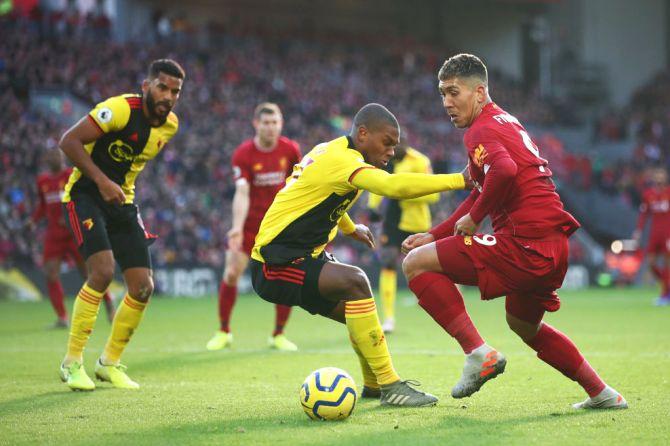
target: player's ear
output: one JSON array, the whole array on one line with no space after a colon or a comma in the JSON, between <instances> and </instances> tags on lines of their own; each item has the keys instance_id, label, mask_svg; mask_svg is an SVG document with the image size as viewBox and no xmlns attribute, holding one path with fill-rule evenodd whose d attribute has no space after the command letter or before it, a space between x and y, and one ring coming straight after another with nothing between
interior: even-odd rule
<instances>
[{"instance_id":1,"label":"player's ear","mask_svg":"<svg viewBox=\"0 0 670 446\"><path fill-rule=\"evenodd\" d=\"M368 130L365 126L362 125L358 127L357 134L358 138L357 138L361 143L365 143L369 135L369 131Z\"/></svg>"},{"instance_id":2,"label":"player's ear","mask_svg":"<svg viewBox=\"0 0 670 446\"><path fill-rule=\"evenodd\" d=\"M478 85L476 90L477 94L477 100L480 104L481 103L485 102L487 97L487 86L483 83Z\"/></svg>"},{"instance_id":3,"label":"player's ear","mask_svg":"<svg viewBox=\"0 0 670 446\"><path fill-rule=\"evenodd\" d=\"M144 79L142 83L142 92L145 94L149 91L150 81L149 79Z\"/></svg>"}]
</instances>

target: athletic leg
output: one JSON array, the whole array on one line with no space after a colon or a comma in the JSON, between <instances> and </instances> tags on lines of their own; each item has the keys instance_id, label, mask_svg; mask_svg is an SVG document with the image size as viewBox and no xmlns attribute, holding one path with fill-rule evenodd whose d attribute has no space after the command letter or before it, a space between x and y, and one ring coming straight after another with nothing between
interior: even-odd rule
<instances>
[{"instance_id":1,"label":"athletic leg","mask_svg":"<svg viewBox=\"0 0 670 446\"><path fill-rule=\"evenodd\" d=\"M571 340L564 334L542 320L545 311L539 300L518 294L511 294L506 297L506 317L508 325L523 341L537 352L538 358L550 365L570 379L579 383L589 396L586 402L574 406L582 408L624 408L628 406L622 396L605 384Z\"/></svg>"},{"instance_id":2,"label":"athletic leg","mask_svg":"<svg viewBox=\"0 0 670 446\"><path fill-rule=\"evenodd\" d=\"M104 294L102 300L105 307L106 312L108 321L111 323L114 317L115 309L113 299L108 289ZM81 276L85 282L88 276L88 272L86 264L81 256L75 250L72 254L76 266Z\"/></svg>"},{"instance_id":3,"label":"athletic leg","mask_svg":"<svg viewBox=\"0 0 670 446\"><path fill-rule=\"evenodd\" d=\"M434 396L417 391L409 386L406 381L401 381L393 366L387 343L378 318L374 299L367 276L360 268L328 261L323 267L319 276L318 287L320 295L331 302L339 302L328 317L342 321L342 312L344 308L344 320L348 330L351 343L361 362L365 385L371 391L376 388L381 388L381 400L383 405L423 406L436 404L437 400ZM370 371L374 374L375 380L373 381Z\"/></svg>"},{"instance_id":4,"label":"athletic leg","mask_svg":"<svg viewBox=\"0 0 670 446\"><path fill-rule=\"evenodd\" d=\"M410 252L403 263L403 269L408 280L410 288L418 298L420 306L448 333L458 342L466 356L461 378L452 389L452 397L457 398L467 397L479 390L484 383L504 372L506 361L504 356L485 343L467 313L462 296L455 284L478 285L478 273L469 257L457 249L456 245L463 243L463 237L452 237L439 242L442 255L438 255L437 242L425 245Z\"/></svg>"},{"instance_id":5,"label":"athletic leg","mask_svg":"<svg viewBox=\"0 0 670 446\"><path fill-rule=\"evenodd\" d=\"M67 328L69 324L67 313L64 303L64 293L60 277L60 272L61 260L58 258L45 259L44 266L44 271L46 276L48 293L53 308L57 315L57 320L54 326L56 328Z\"/></svg>"},{"instance_id":6,"label":"athletic leg","mask_svg":"<svg viewBox=\"0 0 670 446\"><path fill-rule=\"evenodd\" d=\"M386 245L381 248L380 253L382 267L380 272L379 281L379 293L382 301L383 319L383 329L385 333L391 333L395 328L395 306L397 290L397 274L396 270L397 264L400 258L400 251L398 247L393 245Z\"/></svg>"}]
</instances>

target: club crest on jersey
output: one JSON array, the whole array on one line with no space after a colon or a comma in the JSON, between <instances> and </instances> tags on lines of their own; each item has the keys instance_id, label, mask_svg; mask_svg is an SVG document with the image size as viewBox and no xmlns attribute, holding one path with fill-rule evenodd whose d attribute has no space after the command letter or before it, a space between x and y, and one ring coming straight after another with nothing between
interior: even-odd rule
<instances>
[{"instance_id":1,"label":"club crest on jersey","mask_svg":"<svg viewBox=\"0 0 670 446\"><path fill-rule=\"evenodd\" d=\"M92 218L88 218L88 219L82 221L82 225L86 228L86 230L90 231L94 225Z\"/></svg>"},{"instance_id":2,"label":"club crest on jersey","mask_svg":"<svg viewBox=\"0 0 670 446\"><path fill-rule=\"evenodd\" d=\"M481 168L484 164L485 159L487 158L488 154L486 150L483 145L480 144L474 151L473 160L477 167Z\"/></svg>"},{"instance_id":3,"label":"club crest on jersey","mask_svg":"<svg viewBox=\"0 0 670 446\"><path fill-rule=\"evenodd\" d=\"M259 171L263 169L263 164L261 163L255 163L252 168L255 171Z\"/></svg>"},{"instance_id":4,"label":"club crest on jersey","mask_svg":"<svg viewBox=\"0 0 670 446\"><path fill-rule=\"evenodd\" d=\"M466 236L465 236L463 240L464 240L464 244L467 246L471 246L473 242L472 241L472 236L468 236L470 235Z\"/></svg>"},{"instance_id":5,"label":"club crest on jersey","mask_svg":"<svg viewBox=\"0 0 670 446\"><path fill-rule=\"evenodd\" d=\"M285 157L282 157L279 161L280 168L283 170L285 170L287 166L288 161L287 160Z\"/></svg>"},{"instance_id":6,"label":"club crest on jersey","mask_svg":"<svg viewBox=\"0 0 670 446\"><path fill-rule=\"evenodd\" d=\"M117 139L109 145L108 150L109 155L114 161L121 162L131 162L134 160L135 156L133 148L121 140Z\"/></svg>"},{"instance_id":7,"label":"club crest on jersey","mask_svg":"<svg viewBox=\"0 0 670 446\"><path fill-rule=\"evenodd\" d=\"M331 212L330 217L329 217L331 222L335 222L339 220L346 211L348 207L351 202L351 199L347 199L343 202Z\"/></svg>"}]
</instances>

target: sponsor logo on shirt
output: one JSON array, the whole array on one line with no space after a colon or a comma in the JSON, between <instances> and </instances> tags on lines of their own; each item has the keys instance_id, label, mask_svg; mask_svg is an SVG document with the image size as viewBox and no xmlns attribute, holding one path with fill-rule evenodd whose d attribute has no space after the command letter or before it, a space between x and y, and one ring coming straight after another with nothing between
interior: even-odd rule
<instances>
[{"instance_id":1,"label":"sponsor logo on shirt","mask_svg":"<svg viewBox=\"0 0 670 446\"><path fill-rule=\"evenodd\" d=\"M336 208L332 211L329 217L332 222L339 220L346 211L351 201L350 199L347 199L343 202Z\"/></svg>"},{"instance_id":2,"label":"sponsor logo on shirt","mask_svg":"<svg viewBox=\"0 0 670 446\"><path fill-rule=\"evenodd\" d=\"M274 172L269 172L257 173L254 175L253 186L274 186L279 185L284 183L285 179L285 172L281 171Z\"/></svg>"},{"instance_id":3,"label":"sponsor logo on shirt","mask_svg":"<svg viewBox=\"0 0 670 446\"><path fill-rule=\"evenodd\" d=\"M117 139L117 140L111 143L108 148L108 152L110 156L114 161L121 162L132 162L135 158L134 152L132 147L125 143L121 140Z\"/></svg>"}]
</instances>

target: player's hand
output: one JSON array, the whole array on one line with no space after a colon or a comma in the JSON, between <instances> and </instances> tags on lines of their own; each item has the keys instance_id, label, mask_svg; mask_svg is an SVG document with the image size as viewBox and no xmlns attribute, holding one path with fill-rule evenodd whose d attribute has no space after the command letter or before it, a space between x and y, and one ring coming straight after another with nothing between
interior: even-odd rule
<instances>
[{"instance_id":1,"label":"player's hand","mask_svg":"<svg viewBox=\"0 0 670 446\"><path fill-rule=\"evenodd\" d=\"M433 234L427 232L423 233L419 233L411 235L404 240L401 246L401 252L406 255L412 250L421 246L431 243L435 241Z\"/></svg>"},{"instance_id":2,"label":"player's hand","mask_svg":"<svg viewBox=\"0 0 670 446\"><path fill-rule=\"evenodd\" d=\"M232 251L241 251L242 247L243 235L242 230L236 228L232 228L227 232L228 245L228 249Z\"/></svg>"},{"instance_id":3,"label":"player's hand","mask_svg":"<svg viewBox=\"0 0 670 446\"><path fill-rule=\"evenodd\" d=\"M474 221L468 212L457 221L454 227L454 235L472 235L476 233L478 226Z\"/></svg>"},{"instance_id":4,"label":"player's hand","mask_svg":"<svg viewBox=\"0 0 670 446\"><path fill-rule=\"evenodd\" d=\"M108 178L99 183L98 186L99 191L104 201L111 204L116 204L120 205L125 203L126 199L125 195L123 191L120 186L112 181Z\"/></svg>"},{"instance_id":5,"label":"player's hand","mask_svg":"<svg viewBox=\"0 0 670 446\"><path fill-rule=\"evenodd\" d=\"M475 184L470 174L469 165L469 164L462 170L461 174L464 176L465 184L465 190L472 190L475 186Z\"/></svg>"},{"instance_id":6,"label":"player's hand","mask_svg":"<svg viewBox=\"0 0 670 446\"><path fill-rule=\"evenodd\" d=\"M356 227L355 231L346 235L356 240L365 244L370 248L374 249L375 245L374 238L372 233L368 227L362 224L356 224L355 227Z\"/></svg>"}]
</instances>

